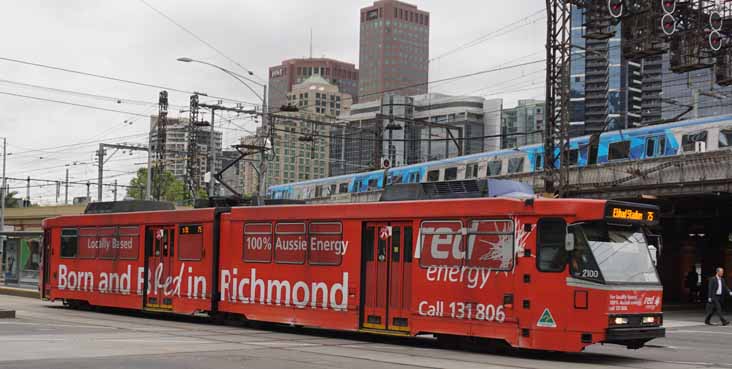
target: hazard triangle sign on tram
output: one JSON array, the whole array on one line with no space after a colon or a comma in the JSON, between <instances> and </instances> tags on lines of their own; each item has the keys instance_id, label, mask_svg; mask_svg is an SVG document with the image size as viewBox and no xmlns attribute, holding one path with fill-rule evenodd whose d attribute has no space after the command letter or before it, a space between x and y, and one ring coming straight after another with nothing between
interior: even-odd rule
<instances>
[{"instance_id":1,"label":"hazard triangle sign on tram","mask_svg":"<svg viewBox=\"0 0 732 369\"><path fill-rule=\"evenodd\" d=\"M545 309L542 314L537 323L538 328L539 327L556 328L557 326L555 321L548 308L545 308Z\"/></svg>"}]
</instances>

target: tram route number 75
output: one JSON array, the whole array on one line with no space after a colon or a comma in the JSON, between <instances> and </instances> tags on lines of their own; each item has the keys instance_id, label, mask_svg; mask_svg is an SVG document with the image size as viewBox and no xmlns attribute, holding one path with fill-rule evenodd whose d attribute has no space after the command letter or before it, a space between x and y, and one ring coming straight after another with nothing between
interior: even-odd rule
<instances>
[{"instance_id":1,"label":"tram route number 75","mask_svg":"<svg viewBox=\"0 0 732 369\"><path fill-rule=\"evenodd\" d=\"M418 314L423 316L440 317L449 317L455 319L459 319L502 322L506 319L503 305L481 304L458 302L450 302L446 304L444 301L438 300L433 303L426 301L421 301L418 306Z\"/></svg>"}]
</instances>

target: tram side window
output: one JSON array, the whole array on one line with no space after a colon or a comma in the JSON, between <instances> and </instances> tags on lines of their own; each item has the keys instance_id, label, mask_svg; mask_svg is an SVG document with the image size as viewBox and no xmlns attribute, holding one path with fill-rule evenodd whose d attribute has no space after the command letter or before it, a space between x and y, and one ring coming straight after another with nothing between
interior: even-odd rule
<instances>
[{"instance_id":1,"label":"tram side window","mask_svg":"<svg viewBox=\"0 0 732 369\"><path fill-rule=\"evenodd\" d=\"M510 270L513 268L514 256L514 223L510 220L476 220L471 222L468 238L468 245L474 245L472 250L468 251L468 266L475 267L488 268L494 270Z\"/></svg>"},{"instance_id":2,"label":"tram side window","mask_svg":"<svg viewBox=\"0 0 732 369\"><path fill-rule=\"evenodd\" d=\"M404 228L404 263L411 263L413 255L413 245L412 226L408 226Z\"/></svg>"},{"instance_id":3,"label":"tram side window","mask_svg":"<svg viewBox=\"0 0 732 369\"><path fill-rule=\"evenodd\" d=\"M78 250L78 229L62 229L61 234L61 257L66 258L72 258L76 257Z\"/></svg>"},{"instance_id":4,"label":"tram side window","mask_svg":"<svg viewBox=\"0 0 732 369\"><path fill-rule=\"evenodd\" d=\"M305 223L278 223L275 228L275 234L274 257L275 263L292 264L304 264L307 248L307 237Z\"/></svg>"},{"instance_id":5,"label":"tram side window","mask_svg":"<svg viewBox=\"0 0 732 369\"><path fill-rule=\"evenodd\" d=\"M724 129L719 131L719 141L718 146L719 148L723 148L732 146L732 130L726 130Z\"/></svg>"},{"instance_id":6,"label":"tram side window","mask_svg":"<svg viewBox=\"0 0 732 369\"><path fill-rule=\"evenodd\" d=\"M461 233L463 223L459 220L444 220L442 221L426 221L421 224L419 241L421 239L420 249L420 266L425 268L433 266L441 267L462 266L465 260L464 243L464 238Z\"/></svg>"},{"instance_id":7,"label":"tram side window","mask_svg":"<svg viewBox=\"0 0 732 369\"><path fill-rule=\"evenodd\" d=\"M243 260L247 262L267 263L271 262L272 246L272 223L249 223L244 225Z\"/></svg>"},{"instance_id":8,"label":"tram side window","mask_svg":"<svg viewBox=\"0 0 732 369\"><path fill-rule=\"evenodd\" d=\"M116 238L116 231L115 227L102 227L97 229L97 257L101 259L113 259L117 258L118 252L118 244Z\"/></svg>"},{"instance_id":9,"label":"tram side window","mask_svg":"<svg viewBox=\"0 0 732 369\"><path fill-rule=\"evenodd\" d=\"M457 178L457 167L452 167L450 168L446 168L445 171L444 179L445 181L452 180L456 180Z\"/></svg>"},{"instance_id":10,"label":"tram side window","mask_svg":"<svg viewBox=\"0 0 732 369\"><path fill-rule=\"evenodd\" d=\"M139 241L139 227L135 226L131 226L129 227L119 227L118 234L118 259L138 259Z\"/></svg>"},{"instance_id":11,"label":"tram side window","mask_svg":"<svg viewBox=\"0 0 732 369\"><path fill-rule=\"evenodd\" d=\"M331 184L330 187L328 195L334 195L336 194L337 186L336 184Z\"/></svg>"},{"instance_id":12,"label":"tram side window","mask_svg":"<svg viewBox=\"0 0 732 369\"><path fill-rule=\"evenodd\" d=\"M560 272L564 270L567 262L567 254L565 248L565 241L567 229L566 222L562 219L540 219L537 228L538 235L537 248L537 268L543 272Z\"/></svg>"},{"instance_id":13,"label":"tram side window","mask_svg":"<svg viewBox=\"0 0 732 369\"><path fill-rule=\"evenodd\" d=\"M432 170L427 173L427 182L435 182L439 181L439 170Z\"/></svg>"},{"instance_id":14,"label":"tram side window","mask_svg":"<svg viewBox=\"0 0 732 369\"><path fill-rule=\"evenodd\" d=\"M179 260L192 261L197 261L202 259L203 253L203 225L182 225L179 227L178 254Z\"/></svg>"},{"instance_id":15,"label":"tram side window","mask_svg":"<svg viewBox=\"0 0 732 369\"><path fill-rule=\"evenodd\" d=\"M340 265L342 257L344 244L343 237L342 226L340 222L314 222L309 224L309 242L310 240L309 264L314 265Z\"/></svg>"},{"instance_id":16,"label":"tram side window","mask_svg":"<svg viewBox=\"0 0 732 369\"><path fill-rule=\"evenodd\" d=\"M630 151L630 141L620 141L613 143L609 144L608 153L608 160L610 161L615 160L628 159Z\"/></svg>"},{"instance_id":17,"label":"tram side window","mask_svg":"<svg viewBox=\"0 0 732 369\"><path fill-rule=\"evenodd\" d=\"M79 232L79 247L78 256L79 258L92 259L96 258L98 246L97 229L95 228L81 228Z\"/></svg>"}]
</instances>

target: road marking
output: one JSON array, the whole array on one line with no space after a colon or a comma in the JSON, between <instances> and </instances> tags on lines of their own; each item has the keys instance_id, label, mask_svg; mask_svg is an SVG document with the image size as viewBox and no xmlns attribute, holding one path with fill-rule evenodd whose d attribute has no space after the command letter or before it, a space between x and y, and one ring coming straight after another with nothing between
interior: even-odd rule
<instances>
[{"instance_id":1,"label":"road marking","mask_svg":"<svg viewBox=\"0 0 732 369\"><path fill-rule=\"evenodd\" d=\"M159 343L172 344L176 343L185 344L210 344L217 343L213 341L195 340L182 340L160 339L135 339L132 338L128 339L99 339L96 341L115 342L140 343Z\"/></svg>"},{"instance_id":2,"label":"road marking","mask_svg":"<svg viewBox=\"0 0 732 369\"><path fill-rule=\"evenodd\" d=\"M703 322L687 321L672 321L666 320L662 323L665 328L678 328L696 326L700 326L704 325Z\"/></svg>"},{"instance_id":3,"label":"road marking","mask_svg":"<svg viewBox=\"0 0 732 369\"><path fill-rule=\"evenodd\" d=\"M64 338L53 338L31 337L31 338L12 336L0 336L0 341L16 342L21 341L62 341L67 340Z\"/></svg>"},{"instance_id":4,"label":"road marking","mask_svg":"<svg viewBox=\"0 0 732 369\"><path fill-rule=\"evenodd\" d=\"M727 335L732 335L732 332L727 332L711 331L691 330L677 330L671 332L676 333L693 333L708 334Z\"/></svg>"}]
</instances>

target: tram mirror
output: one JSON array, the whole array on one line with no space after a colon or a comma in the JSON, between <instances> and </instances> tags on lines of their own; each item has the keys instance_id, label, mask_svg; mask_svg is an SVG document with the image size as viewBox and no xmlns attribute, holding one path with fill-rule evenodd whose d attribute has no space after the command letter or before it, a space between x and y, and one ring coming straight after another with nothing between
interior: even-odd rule
<instances>
[{"instance_id":1,"label":"tram mirror","mask_svg":"<svg viewBox=\"0 0 732 369\"><path fill-rule=\"evenodd\" d=\"M565 250L569 252L574 251L575 247L574 238L574 234L572 233L567 233L565 240Z\"/></svg>"},{"instance_id":2,"label":"tram mirror","mask_svg":"<svg viewBox=\"0 0 732 369\"><path fill-rule=\"evenodd\" d=\"M653 245L648 245L648 248L651 259L655 267L656 265L657 267L657 247Z\"/></svg>"}]
</instances>

